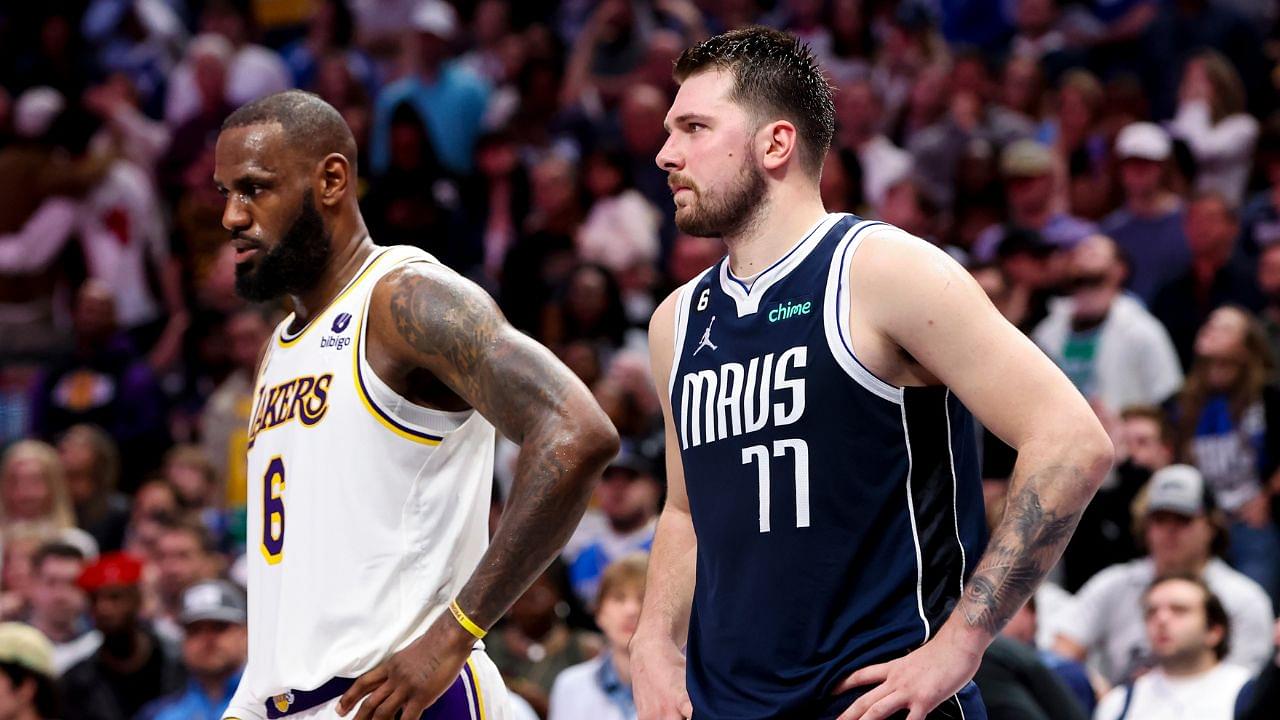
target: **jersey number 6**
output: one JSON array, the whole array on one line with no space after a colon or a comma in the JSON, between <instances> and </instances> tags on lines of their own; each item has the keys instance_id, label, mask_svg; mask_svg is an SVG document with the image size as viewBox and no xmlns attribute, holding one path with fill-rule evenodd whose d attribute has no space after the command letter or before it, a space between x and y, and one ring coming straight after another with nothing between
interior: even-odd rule
<instances>
[{"instance_id":1,"label":"jersey number 6","mask_svg":"<svg viewBox=\"0 0 1280 720\"><path fill-rule=\"evenodd\" d=\"M794 458L794 471L796 502L796 528L809 527L809 468L807 443L801 439L775 440L772 445L772 456L781 458L790 450ZM754 462L758 463L759 493L759 533L770 532L770 449L763 444L742 448L742 461L744 465Z\"/></svg>"},{"instance_id":2,"label":"jersey number 6","mask_svg":"<svg viewBox=\"0 0 1280 720\"><path fill-rule=\"evenodd\" d=\"M282 561L285 529L285 509L283 495L285 488L285 470L282 457L276 456L271 459L263 478L263 514L261 550L268 564L275 565Z\"/></svg>"}]
</instances>

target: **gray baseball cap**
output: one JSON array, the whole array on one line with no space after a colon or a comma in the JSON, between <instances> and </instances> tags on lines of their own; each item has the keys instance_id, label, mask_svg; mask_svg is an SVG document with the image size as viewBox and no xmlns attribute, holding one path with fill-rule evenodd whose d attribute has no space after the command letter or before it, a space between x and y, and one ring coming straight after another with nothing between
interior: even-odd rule
<instances>
[{"instance_id":1,"label":"gray baseball cap","mask_svg":"<svg viewBox=\"0 0 1280 720\"><path fill-rule=\"evenodd\" d=\"M1200 515L1208 511L1207 498L1203 476L1195 467L1184 464L1177 464L1160 469L1151 476L1149 490L1147 512L1166 511L1192 517Z\"/></svg>"},{"instance_id":2,"label":"gray baseball cap","mask_svg":"<svg viewBox=\"0 0 1280 720\"><path fill-rule=\"evenodd\" d=\"M243 625L247 624L247 602L244 592L236 585L226 580L210 580L194 584L183 593L182 608L179 618L181 624L186 625L200 621L213 620Z\"/></svg>"}]
</instances>

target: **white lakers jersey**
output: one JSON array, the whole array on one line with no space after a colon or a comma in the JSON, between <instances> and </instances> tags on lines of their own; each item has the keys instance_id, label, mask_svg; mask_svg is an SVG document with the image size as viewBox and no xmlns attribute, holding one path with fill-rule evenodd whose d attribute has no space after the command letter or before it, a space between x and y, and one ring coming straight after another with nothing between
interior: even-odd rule
<instances>
[{"instance_id":1,"label":"white lakers jersey","mask_svg":"<svg viewBox=\"0 0 1280 720\"><path fill-rule=\"evenodd\" d=\"M365 358L369 300L377 281L394 268L413 262L436 262L430 255L410 247L377 248L348 285L302 329L288 335L292 314L276 329L259 371L249 435L248 468L249 659L236 701L259 707L271 698L314 689L337 676L357 677L418 636L445 609L475 568L486 546L495 431L476 411L446 412L424 409L395 394L373 371Z\"/></svg>"}]
</instances>

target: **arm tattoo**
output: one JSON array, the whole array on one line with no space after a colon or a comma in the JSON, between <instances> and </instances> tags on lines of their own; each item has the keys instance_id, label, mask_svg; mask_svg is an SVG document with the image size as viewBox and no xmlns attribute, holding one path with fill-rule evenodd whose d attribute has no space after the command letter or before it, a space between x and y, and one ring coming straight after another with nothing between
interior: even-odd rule
<instances>
[{"instance_id":1,"label":"arm tattoo","mask_svg":"<svg viewBox=\"0 0 1280 720\"><path fill-rule=\"evenodd\" d=\"M482 628L493 625L555 557L576 526L590 495L592 484L616 449L612 426L584 386L551 353L508 325L490 298L479 289L453 275L425 269L405 271L396 278L389 300L394 331L413 351L415 360L451 387L508 438L521 445L514 486L501 523L477 569L457 597L460 605Z\"/></svg>"},{"instance_id":2,"label":"arm tattoo","mask_svg":"<svg viewBox=\"0 0 1280 720\"><path fill-rule=\"evenodd\" d=\"M1058 466L1037 472L1020 482L1016 480L1010 483L1013 493L1008 499L1004 519L995 531L982 560L967 584L960 605L966 622L993 635L997 634L1035 590L1061 554L1080 518L1082 507L1060 508L1054 503L1046 505L1042 498L1051 487L1081 482L1085 475L1079 468Z\"/></svg>"}]
</instances>

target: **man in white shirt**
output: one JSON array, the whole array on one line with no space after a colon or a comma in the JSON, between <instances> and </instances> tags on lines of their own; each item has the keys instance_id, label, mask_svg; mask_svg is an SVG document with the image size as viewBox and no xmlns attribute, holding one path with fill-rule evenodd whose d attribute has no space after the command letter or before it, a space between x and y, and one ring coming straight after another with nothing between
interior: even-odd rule
<instances>
[{"instance_id":1,"label":"man in white shirt","mask_svg":"<svg viewBox=\"0 0 1280 720\"><path fill-rule=\"evenodd\" d=\"M605 636L607 650L594 659L565 669L556 679L551 692L548 720L634 720L637 716L631 690L631 666L629 644L636 628L642 604L647 566L647 555L631 554L613 563L604 571L595 603L595 619Z\"/></svg>"},{"instance_id":2,"label":"man in white shirt","mask_svg":"<svg viewBox=\"0 0 1280 720\"><path fill-rule=\"evenodd\" d=\"M1112 684L1121 684L1152 665L1152 656L1142 619L1144 593L1155 578L1180 573L1200 577L1223 602L1236 638L1226 660L1255 672L1273 657L1271 626L1274 619L1270 601L1260 586L1213 555L1225 546L1222 522L1200 473L1189 465L1172 465L1156 472L1151 478L1147 506L1142 525L1149 556L1103 570L1086 583L1054 624L1059 630L1053 649L1060 655L1078 660L1087 659Z\"/></svg>"},{"instance_id":3,"label":"man in white shirt","mask_svg":"<svg viewBox=\"0 0 1280 720\"><path fill-rule=\"evenodd\" d=\"M863 195L871 206L879 206L884 200L885 194L891 185L909 175L912 169L912 160L909 153L895 145L881 132L882 104L879 93L869 80L859 79L843 85L836 97L839 127L838 146L853 150L857 154L863 173Z\"/></svg>"},{"instance_id":4,"label":"man in white shirt","mask_svg":"<svg viewBox=\"0 0 1280 720\"><path fill-rule=\"evenodd\" d=\"M1095 720L1232 720L1239 692L1253 674L1250 670L1224 662L1231 634L1228 616L1221 602L1203 581L1192 575L1175 575L1155 580L1144 596L1145 627L1156 667L1132 683L1114 689L1104 697L1094 715Z\"/></svg>"},{"instance_id":5,"label":"man in white shirt","mask_svg":"<svg viewBox=\"0 0 1280 720\"><path fill-rule=\"evenodd\" d=\"M1038 325L1032 335L1033 339L1068 376L1086 398L1112 415L1131 405L1158 405L1181 387L1183 377L1177 354L1167 331L1136 299L1123 293L1126 274L1115 241L1102 235L1093 235L1083 242L1070 253L1068 277L1071 293L1069 297L1051 304L1048 317Z\"/></svg>"}]
</instances>

